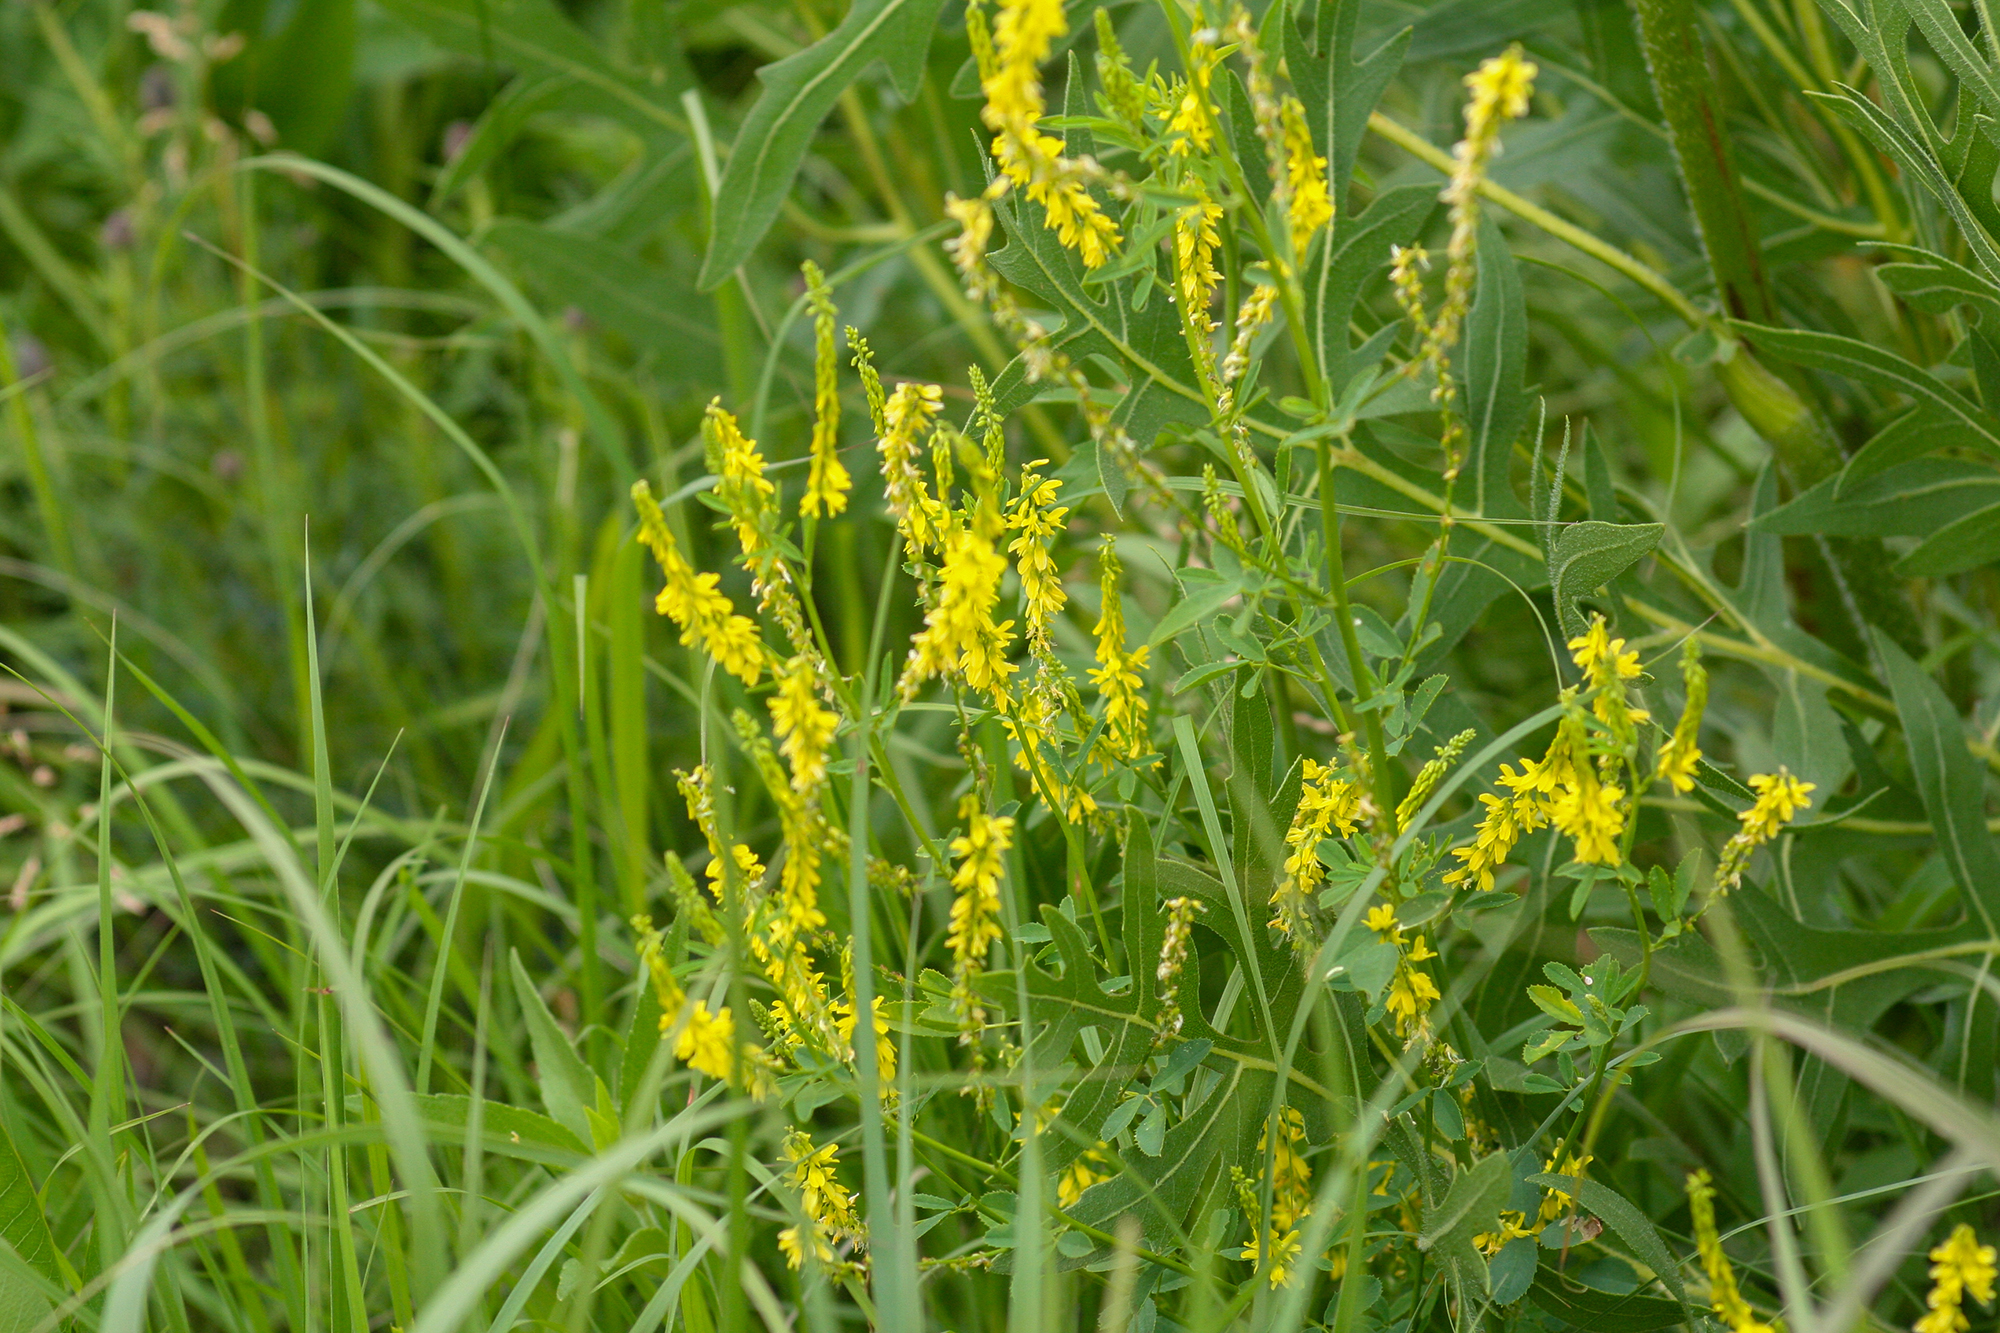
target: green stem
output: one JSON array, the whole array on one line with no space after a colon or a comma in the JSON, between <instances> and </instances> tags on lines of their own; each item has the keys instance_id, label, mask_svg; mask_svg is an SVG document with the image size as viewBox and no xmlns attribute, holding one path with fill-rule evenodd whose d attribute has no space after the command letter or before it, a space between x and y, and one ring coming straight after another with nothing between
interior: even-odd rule
<instances>
[{"instance_id":1,"label":"green stem","mask_svg":"<svg viewBox=\"0 0 2000 1333\"><path fill-rule=\"evenodd\" d=\"M1335 496L1332 445L1324 436L1317 443L1319 490L1325 564L1338 627L1359 703L1374 692L1374 683L1356 633L1355 620L1348 597L1339 519ZM1390 817L1397 803L1378 709L1359 711L1371 758L1372 778L1377 806L1385 820Z\"/></svg>"}]
</instances>

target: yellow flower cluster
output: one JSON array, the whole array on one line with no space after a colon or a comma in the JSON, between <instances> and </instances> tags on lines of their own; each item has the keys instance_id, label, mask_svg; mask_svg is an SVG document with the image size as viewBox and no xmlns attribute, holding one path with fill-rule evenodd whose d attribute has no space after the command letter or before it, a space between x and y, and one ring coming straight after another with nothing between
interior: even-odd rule
<instances>
[{"instance_id":1,"label":"yellow flower cluster","mask_svg":"<svg viewBox=\"0 0 2000 1333\"><path fill-rule=\"evenodd\" d=\"M1196 201L1175 211L1174 248L1180 314L1194 335L1190 340L1203 370L1211 368L1214 355L1209 336L1218 327L1210 312L1216 286L1222 281L1214 262L1220 242L1217 226L1224 211L1208 197L1206 189L1196 177L1189 180Z\"/></svg>"},{"instance_id":2,"label":"yellow flower cluster","mask_svg":"<svg viewBox=\"0 0 2000 1333\"><path fill-rule=\"evenodd\" d=\"M1927 1297L1927 1313L1914 1324L1915 1333L1966 1333L1972 1326L1962 1307L1968 1294L1983 1304L1994 1301L1996 1248L1979 1244L1971 1226L1960 1223L1943 1243L1930 1250L1932 1287Z\"/></svg>"},{"instance_id":3,"label":"yellow flower cluster","mask_svg":"<svg viewBox=\"0 0 2000 1333\"><path fill-rule=\"evenodd\" d=\"M1188 78L1178 86L1179 95L1167 129L1170 140L1169 151L1176 156L1183 157L1208 151L1213 141L1211 83L1218 58L1213 31L1196 34L1190 48Z\"/></svg>"},{"instance_id":4,"label":"yellow flower cluster","mask_svg":"<svg viewBox=\"0 0 2000 1333\"><path fill-rule=\"evenodd\" d=\"M926 624L913 641L898 691L904 699L912 698L923 681L951 673L970 688L987 693L1004 709L1007 701L1006 678L1018 669L1007 657L1013 621L995 622L993 617L1007 565L984 522L951 521L944 536L936 600L926 614Z\"/></svg>"},{"instance_id":5,"label":"yellow flower cluster","mask_svg":"<svg viewBox=\"0 0 2000 1333\"><path fill-rule=\"evenodd\" d=\"M1010 186L1021 188L1045 210L1047 227L1056 231L1062 244L1078 253L1087 268L1103 266L1119 239L1118 228L1087 188L1095 167L1063 157L1064 141L1041 131L1038 123L1046 111L1038 69L1058 39L1068 32L1061 0L1001 0L991 35L987 34L983 13L976 5L968 13L968 30L980 71L985 104L981 118L994 133L992 152L1001 172L988 194L989 199Z\"/></svg>"},{"instance_id":6,"label":"yellow flower cluster","mask_svg":"<svg viewBox=\"0 0 2000 1333\"><path fill-rule=\"evenodd\" d=\"M815 331L815 420L812 438L808 482L800 504L801 517L834 516L844 511L852 481L838 454L840 411L834 331L836 314L820 269L808 259L804 266Z\"/></svg>"},{"instance_id":7,"label":"yellow flower cluster","mask_svg":"<svg viewBox=\"0 0 2000 1333\"><path fill-rule=\"evenodd\" d=\"M1494 888L1494 875L1521 836L1551 823L1573 842L1573 859L1582 864L1614 864L1623 858L1621 840L1628 818L1625 789L1608 779L1588 758L1590 742L1587 723L1574 711L1559 723L1557 733L1541 761L1521 758L1521 772L1502 764L1498 780L1509 796L1481 795L1485 811L1472 844L1453 850L1461 864L1442 877L1446 884L1473 883L1481 892ZM1587 631L1568 643L1592 693L1592 712L1620 746L1628 745L1635 725L1648 715L1627 703L1625 683L1640 674L1636 652L1626 651L1624 639L1611 639L1601 617L1594 617Z\"/></svg>"},{"instance_id":8,"label":"yellow flower cluster","mask_svg":"<svg viewBox=\"0 0 2000 1333\"><path fill-rule=\"evenodd\" d=\"M1683 647L1682 670L1686 694L1683 710L1670 738L1658 752L1655 779L1667 782L1675 793L1684 794L1693 789L1695 769L1702 755L1698 745L1699 727L1705 710L1708 688L1707 674L1701 663L1697 641L1691 635Z\"/></svg>"},{"instance_id":9,"label":"yellow flower cluster","mask_svg":"<svg viewBox=\"0 0 2000 1333\"><path fill-rule=\"evenodd\" d=\"M736 613L729 597L718 590L719 574L696 572L684 557L646 480L635 481L631 494L640 519L638 539L650 549L666 578L655 604L658 612L672 619L681 630L680 641L683 645L698 645L724 669L750 687L760 680L768 656L755 621Z\"/></svg>"},{"instance_id":10,"label":"yellow flower cluster","mask_svg":"<svg viewBox=\"0 0 2000 1333\"><path fill-rule=\"evenodd\" d=\"M1111 1177L1112 1163L1103 1150L1108 1146L1100 1141L1096 1148L1083 1151L1063 1170L1058 1179L1057 1190L1058 1207L1067 1209L1076 1203L1088 1188Z\"/></svg>"},{"instance_id":11,"label":"yellow flower cluster","mask_svg":"<svg viewBox=\"0 0 2000 1333\"><path fill-rule=\"evenodd\" d=\"M1268 1227L1254 1227L1250 1239L1236 1256L1262 1267L1268 1250L1270 1263L1266 1278L1272 1289L1289 1283L1302 1247L1299 1228L1311 1209L1311 1170L1302 1152L1306 1138L1303 1117L1297 1109L1286 1105L1279 1113L1280 1138L1272 1145L1268 1123L1257 1144L1259 1153L1271 1153L1271 1209ZM1240 1168L1233 1168L1237 1194L1247 1216L1255 1218L1261 1210L1251 1180Z\"/></svg>"},{"instance_id":12,"label":"yellow flower cluster","mask_svg":"<svg viewBox=\"0 0 2000 1333\"><path fill-rule=\"evenodd\" d=\"M1711 1309L1732 1333L1776 1333L1772 1326L1759 1320L1738 1290L1730 1262L1722 1249L1714 1217L1713 1200L1715 1193L1708 1172L1699 1170L1687 1176L1687 1189L1696 1241L1710 1285Z\"/></svg>"},{"instance_id":13,"label":"yellow flower cluster","mask_svg":"<svg viewBox=\"0 0 2000 1333\"><path fill-rule=\"evenodd\" d=\"M856 1196L843 1188L836 1175L837 1147L831 1143L816 1147L809 1134L798 1128L788 1130L780 1151L790 1165L787 1176L800 1201L800 1207L805 1216L812 1250L818 1263L831 1263L834 1259L833 1243L844 1241L865 1244L866 1234L855 1208ZM792 1269L801 1268L806 1242L797 1226L779 1232L779 1245Z\"/></svg>"},{"instance_id":14,"label":"yellow flower cluster","mask_svg":"<svg viewBox=\"0 0 2000 1333\"><path fill-rule=\"evenodd\" d=\"M919 440L928 430L942 407L942 390L937 386L906 382L899 385L885 403L878 447L886 499L913 560L939 542L944 518L943 505L930 494L920 468Z\"/></svg>"},{"instance_id":15,"label":"yellow flower cluster","mask_svg":"<svg viewBox=\"0 0 2000 1333\"><path fill-rule=\"evenodd\" d=\"M1111 759L1137 765L1152 752L1146 722L1148 706L1141 693L1150 648L1146 645L1127 651L1120 579L1122 571L1111 537L1104 538L1099 554L1101 601L1100 616L1094 628L1097 666L1088 673L1105 705L1104 730L1095 757L1108 766Z\"/></svg>"},{"instance_id":16,"label":"yellow flower cluster","mask_svg":"<svg viewBox=\"0 0 2000 1333\"><path fill-rule=\"evenodd\" d=\"M1014 556L1022 587L1024 636L1033 650L1051 651L1050 627L1066 603L1066 593L1049 548L1053 539L1064 530L1069 508L1055 504L1061 483L1058 478L1041 476L1035 469L1047 466L1048 459L1036 459L1025 465L1016 497L1008 511L1007 528L1016 534L1006 549Z\"/></svg>"},{"instance_id":17,"label":"yellow flower cluster","mask_svg":"<svg viewBox=\"0 0 2000 1333\"><path fill-rule=\"evenodd\" d=\"M1417 965L1439 956L1427 946L1425 936L1420 933L1412 940L1405 940L1393 906L1384 902L1370 909L1364 923L1382 942L1394 944L1400 954L1387 999L1387 1010L1394 1019L1399 1036L1407 1038L1422 1034L1427 1025L1426 1015L1434 1003L1442 997L1432 978Z\"/></svg>"},{"instance_id":18,"label":"yellow flower cluster","mask_svg":"<svg viewBox=\"0 0 2000 1333\"><path fill-rule=\"evenodd\" d=\"M1816 789L1816 784L1800 781L1781 765L1777 774L1752 775L1750 785L1757 797L1752 806L1738 815L1740 827L1723 847L1716 874L1716 892L1727 892L1738 885L1754 850L1777 838L1798 812L1812 806L1808 794Z\"/></svg>"},{"instance_id":19,"label":"yellow flower cluster","mask_svg":"<svg viewBox=\"0 0 2000 1333\"><path fill-rule=\"evenodd\" d=\"M1279 103L1284 150L1287 194L1287 214L1292 252L1296 262L1304 264L1310 244L1318 229L1332 221L1336 211L1326 176L1327 158L1316 153L1302 102L1289 94Z\"/></svg>"},{"instance_id":20,"label":"yellow flower cluster","mask_svg":"<svg viewBox=\"0 0 2000 1333\"><path fill-rule=\"evenodd\" d=\"M968 1033L984 1024L984 1015L973 986L976 978L983 970L992 944L1001 937L999 886L1006 852L1011 849L1015 822L1012 817L988 815L977 794L969 793L961 800L960 815L966 829L952 840L949 851L959 861L950 881L956 896L951 909L947 943L955 962L953 996Z\"/></svg>"},{"instance_id":21,"label":"yellow flower cluster","mask_svg":"<svg viewBox=\"0 0 2000 1333\"><path fill-rule=\"evenodd\" d=\"M707 1077L742 1087L761 1100L776 1090L769 1057L758 1045L738 1042L730 1007L725 1005L712 1012L705 1001L688 999L666 961L663 936L653 927L650 917L638 916L631 922L639 941L640 959L653 985L660 1010L659 1029L664 1034L675 1034L674 1053L686 1065Z\"/></svg>"},{"instance_id":22,"label":"yellow flower cluster","mask_svg":"<svg viewBox=\"0 0 2000 1333\"><path fill-rule=\"evenodd\" d=\"M1176 1036L1182 1029L1184 1018L1179 1002L1179 979L1184 968L1191 937L1191 927L1195 914L1206 909L1204 904L1192 897L1178 896L1165 901L1167 916L1164 928L1160 957L1156 970L1157 992L1160 998L1159 1037Z\"/></svg>"},{"instance_id":23,"label":"yellow flower cluster","mask_svg":"<svg viewBox=\"0 0 2000 1333\"><path fill-rule=\"evenodd\" d=\"M1336 777L1332 768L1309 757L1303 760L1300 801L1284 837L1288 853L1279 883L1269 902L1277 911L1271 924L1292 939L1295 947L1305 947L1308 910L1326 876L1318 855L1319 844L1337 831L1342 838L1352 837L1357 829L1361 798L1360 788L1352 780Z\"/></svg>"}]
</instances>

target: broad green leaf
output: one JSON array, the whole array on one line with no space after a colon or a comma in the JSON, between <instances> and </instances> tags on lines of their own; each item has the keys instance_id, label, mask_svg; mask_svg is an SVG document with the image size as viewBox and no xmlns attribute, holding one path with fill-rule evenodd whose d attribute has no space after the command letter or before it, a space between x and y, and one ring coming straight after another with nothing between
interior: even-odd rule
<instances>
[{"instance_id":1,"label":"broad green leaf","mask_svg":"<svg viewBox=\"0 0 2000 1333\"><path fill-rule=\"evenodd\" d=\"M1938 849L1971 908L1991 932L2000 921L2000 857L1984 819L1984 773L1967 748L1963 721L1939 687L1905 652L1879 630L1874 635L1904 731L1914 775L1937 840Z\"/></svg>"},{"instance_id":2,"label":"broad green leaf","mask_svg":"<svg viewBox=\"0 0 2000 1333\"><path fill-rule=\"evenodd\" d=\"M1591 1333L1644 1333L1681 1326L1689 1319L1680 1302L1636 1293L1618 1294L1574 1284L1545 1267L1538 1272L1528 1294L1537 1307Z\"/></svg>"},{"instance_id":3,"label":"broad green leaf","mask_svg":"<svg viewBox=\"0 0 2000 1333\"><path fill-rule=\"evenodd\" d=\"M0 1333L29 1333L45 1323L51 1310L51 1301L42 1284L50 1279L20 1257L11 1245L0 1238Z\"/></svg>"},{"instance_id":4,"label":"broad green leaf","mask_svg":"<svg viewBox=\"0 0 2000 1333\"><path fill-rule=\"evenodd\" d=\"M571 303L594 321L624 338L636 349L651 356L660 370L677 383L713 384L722 373L719 337L712 320L689 315L707 305L674 274L637 259L605 241L517 219L502 219L488 227L481 238L513 259L521 275L549 303Z\"/></svg>"},{"instance_id":5,"label":"broad green leaf","mask_svg":"<svg viewBox=\"0 0 2000 1333\"><path fill-rule=\"evenodd\" d=\"M1437 203L1437 190L1425 185L1405 185L1384 191L1357 215L1339 214L1334 223L1330 237L1320 248L1307 275L1308 307L1306 317L1322 370L1330 387L1337 392L1355 373L1369 368L1350 348L1350 319L1363 285L1388 264L1391 247L1410 244Z\"/></svg>"},{"instance_id":6,"label":"broad green leaf","mask_svg":"<svg viewBox=\"0 0 2000 1333\"><path fill-rule=\"evenodd\" d=\"M738 132L717 189L708 249L697 282L702 291L718 286L743 263L775 219L821 123L841 95L865 69L879 61L886 64L899 91L907 98L915 93L943 0L856 0L835 30L805 49L758 70L763 90Z\"/></svg>"},{"instance_id":7,"label":"broad green leaf","mask_svg":"<svg viewBox=\"0 0 2000 1333\"><path fill-rule=\"evenodd\" d=\"M1635 565L1656 547L1665 529L1662 524L1615 524L1592 520L1567 525L1556 540L1549 566L1551 588L1564 635L1571 636L1583 633L1588 625L1574 603Z\"/></svg>"},{"instance_id":8,"label":"broad green leaf","mask_svg":"<svg viewBox=\"0 0 2000 1333\"><path fill-rule=\"evenodd\" d=\"M1215 615L1228 602L1243 592L1240 582L1203 570L1183 571L1184 595L1156 625L1149 639L1149 644L1156 645L1169 640ZM1197 580L1184 576L1201 573L1207 577Z\"/></svg>"},{"instance_id":9,"label":"broad green leaf","mask_svg":"<svg viewBox=\"0 0 2000 1333\"><path fill-rule=\"evenodd\" d=\"M1981 567L2000 560L2000 499L1993 504L1957 519L1936 530L1894 566L1895 572L1906 576L1941 577Z\"/></svg>"},{"instance_id":10,"label":"broad green leaf","mask_svg":"<svg viewBox=\"0 0 2000 1333\"><path fill-rule=\"evenodd\" d=\"M515 950L510 950L510 968L518 1001L527 1025L542 1099L551 1116L587 1144L595 1139L585 1110L595 1105L595 1078L577 1054L570 1040L557 1026Z\"/></svg>"},{"instance_id":11,"label":"broad green leaf","mask_svg":"<svg viewBox=\"0 0 2000 1333\"><path fill-rule=\"evenodd\" d=\"M1439 1262L1453 1271L1463 1290L1486 1294L1488 1279L1487 1263L1473 1243L1473 1236L1497 1230L1499 1214L1515 1182L1510 1157L1504 1152L1494 1152L1457 1176L1442 1201L1426 1214L1417 1245L1420 1251L1436 1253Z\"/></svg>"},{"instance_id":12,"label":"broad green leaf","mask_svg":"<svg viewBox=\"0 0 2000 1333\"><path fill-rule=\"evenodd\" d=\"M1589 1212L1609 1225L1623 1241L1632 1254L1654 1272L1686 1312L1691 1313L1676 1259L1662 1241L1650 1219L1620 1193L1595 1180L1545 1174L1531 1177L1531 1183L1548 1188L1556 1188L1575 1197Z\"/></svg>"},{"instance_id":13,"label":"broad green leaf","mask_svg":"<svg viewBox=\"0 0 2000 1333\"><path fill-rule=\"evenodd\" d=\"M1843 375L1860 383L1906 395L1968 430L1976 447L2000 456L2000 422L1925 370L1886 349L1839 335L1809 330L1780 329L1733 321L1765 354L1791 363Z\"/></svg>"},{"instance_id":14,"label":"broad green leaf","mask_svg":"<svg viewBox=\"0 0 2000 1333\"><path fill-rule=\"evenodd\" d=\"M1847 486L1841 478L1829 478L1797 496L1790 502L1753 519L1749 526L1753 532L1783 535L1819 535L1865 537L1928 535L1966 515L2000 501L2000 473L1990 467L1958 459L1918 459Z\"/></svg>"},{"instance_id":15,"label":"broad green leaf","mask_svg":"<svg viewBox=\"0 0 2000 1333\"><path fill-rule=\"evenodd\" d=\"M1835 494L1844 497L1849 490L1897 466L1947 448L1977 449L1979 442L1971 427L1928 404L1922 404L1887 424L1849 459L1848 463L1835 480Z\"/></svg>"},{"instance_id":16,"label":"broad green leaf","mask_svg":"<svg viewBox=\"0 0 2000 1333\"><path fill-rule=\"evenodd\" d=\"M0 1123L0 1240L10 1245L19 1256L52 1280L60 1280L61 1274L56 1259L57 1247L26 1166L4 1125Z\"/></svg>"}]
</instances>

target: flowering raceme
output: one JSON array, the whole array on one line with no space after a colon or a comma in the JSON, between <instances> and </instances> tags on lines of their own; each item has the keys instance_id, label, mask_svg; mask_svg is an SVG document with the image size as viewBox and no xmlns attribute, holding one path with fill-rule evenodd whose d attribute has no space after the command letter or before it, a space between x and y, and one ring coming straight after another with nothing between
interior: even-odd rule
<instances>
[{"instance_id":1,"label":"flowering raceme","mask_svg":"<svg viewBox=\"0 0 2000 1333\"><path fill-rule=\"evenodd\" d=\"M682 645L699 645L727 672L753 687L761 676L767 657L756 622L735 612L729 598L718 590L719 576L713 573L696 573L683 556L646 481L641 480L633 484L632 497L641 519L638 539L652 551L666 579L656 601L656 609L680 626Z\"/></svg>"}]
</instances>

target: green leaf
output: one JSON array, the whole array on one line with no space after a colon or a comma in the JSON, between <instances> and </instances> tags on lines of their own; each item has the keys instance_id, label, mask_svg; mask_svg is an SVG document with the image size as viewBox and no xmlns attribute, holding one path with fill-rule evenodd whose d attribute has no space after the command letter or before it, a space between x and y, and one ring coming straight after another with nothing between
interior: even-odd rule
<instances>
[{"instance_id":1,"label":"green leaf","mask_svg":"<svg viewBox=\"0 0 2000 1333\"><path fill-rule=\"evenodd\" d=\"M1888 253L1903 257L1897 262L1879 265L1872 271L1879 280L1916 309L1940 315L1961 304L1970 305L1983 316L2000 322L2000 283L1943 256L1912 246L1876 242L1862 244L1865 250Z\"/></svg>"},{"instance_id":2,"label":"green leaf","mask_svg":"<svg viewBox=\"0 0 2000 1333\"><path fill-rule=\"evenodd\" d=\"M1505 1204L1514 1182L1511 1160L1505 1152L1494 1152L1454 1179L1443 1201L1427 1214L1417 1244L1420 1251L1436 1253L1441 1263L1453 1271L1463 1290L1485 1294L1488 1289L1487 1263L1473 1243L1473 1236L1497 1230L1500 1210Z\"/></svg>"},{"instance_id":3,"label":"green leaf","mask_svg":"<svg viewBox=\"0 0 2000 1333\"><path fill-rule=\"evenodd\" d=\"M1874 635L1903 728L1914 775L1942 857L1971 907L1991 933L2000 921L2000 856L1987 829L1984 812L1984 773L1967 748L1965 729L1958 714L1936 683L1895 643L1878 629Z\"/></svg>"},{"instance_id":4,"label":"green leaf","mask_svg":"<svg viewBox=\"0 0 2000 1333\"><path fill-rule=\"evenodd\" d=\"M856 0L840 24L825 37L801 51L759 69L763 91L738 132L717 189L709 243L697 283L703 291L718 286L743 263L775 219L821 123L839 97L865 69L879 61L886 64L899 91L906 99L914 95L943 0Z\"/></svg>"},{"instance_id":5,"label":"green leaf","mask_svg":"<svg viewBox=\"0 0 2000 1333\"><path fill-rule=\"evenodd\" d=\"M1633 1255L1655 1273L1681 1306L1685 1317L1693 1317L1677 1261L1662 1241L1650 1219L1620 1193L1595 1180L1545 1174L1529 1177L1531 1183L1547 1188L1557 1188L1577 1199L1591 1214L1601 1219L1616 1232Z\"/></svg>"},{"instance_id":6,"label":"green leaf","mask_svg":"<svg viewBox=\"0 0 2000 1333\"><path fill-rule=\"evenodd\" d=\"M1588 626L1574 602L1625 572L1656 547L1665 529L1662 524L1616 524L1590 520L1567 525L1557 539L1549 563L1550 582L1557 610L1565 636L1581 635Z\"/></svg>"},{"instance_id":7,"label":"green leaf","mask_svg":"<svg viewBox=\"0 0 2000 1333\"><path fill-rule=\"evenodd\" d=\"M1545 1267L1538 1272L1528 1294L1536 1306L1593 1333L1650 1333L1654 1330L1671 1328L1688 1322L1688 1315L1679 1302L1654 1296L1605 1292L1571 1283Z\"/></svg>"},{"instance_id":8,"label":"green leaf","mask_svg":"<svg viewBox=\"0 0 2000 1333\"><path fill-rule=\"evenodd\" d=\"M1975 404L1921 368L1886 349L1835 334L1806 330L1780 329L1732 321L1749 336L1761 352L1798 365L1841 374L1858 382L1905 395L1926 405L1969 432L1972 444L1986 452L2000 454L2000 423Z\"/></svg>"},{"instance_id":9,"label":"green leaf","mask_svg":"<svg viewBox=\"0 0 2000 1333\"><path fill-rule=\"evenodd\" d=\"M660 86L651 86L610 64L596 41L549 0L383 0L385 9L450 51L485 62L496 61L526 74L567 77L597 96L600 112L618 117L643 135L657 139L667 132L680 133L686 127L667 105L692 81L682 67Z\"/></svg>"},{"instance_id":10,"label":"green leaf","mask_svg":"<svg viewBox=\"0 0 2000 1333\"><path fill-rule=\"evenodd\" d=\"M0 1333L29 1333L46 1322L51 1309L51 1302L42 1285L48 1278L22 1259L10 1244L0 1239Z\"/></svg>"},{"instance_id":11,"label":"green leaf","mask_svg":"<svg viewBox=\"0 0 2000 1333\"><path fill-rule=\"evenodd\" d=\"M1148 640L1149 644L1155 646L1214 616L1228 602L1244 592L1240 581L1203 570L1182 571L1185 594L1156 625ZM1195 574L1208 576L1198 580L1189 576Z\"/></svg>"},{"instance_id":12,"label":"green leaf","mask_svg":"<svg viewBox=\"0 0 2000 1333\"><path fill-rule=\"evenodd\" d=\"M1480 218L1478 275L1474 300L1456 362L1464 389L1467 432L1467 471L1472 484L1471 511L1489 517L1519 517L1523 512L1510 483L1514 444L1528 416L1528 401L1524 386L1528 341L1527 314L1518 268L1503 233L1489 213ZM1497 596L1501 581L1488 575Z\"/></svg>"},{"instance_id":13,"label":"green leaf","mask_svg":"<svg viewBox=\"0 0 2000 1333\"><path fill-rule=\"evenodd\" d=\"M488 1100L479 1109L486 1149L556 1166L574 1166L578 1159L590 1156L589 1142L547 1116L507 1104ZM418 1110L431 1133L445 1142L461 1142L471 1122L471 1098L462 1095L430 1094L416 1098Z\"/></svg>"},{"instance_id":14,"label":"green leaf","mask_svg":"<svg viewBox=\"0 0 2000 1333\"><path fill-rule=\"evenodd\" d=\"M0 1123L0 1240L9 1244L20 1257L52 1280L60 1280L62 1275L56 1261L57 1247L26 1166L4 1125Z\"/></svg>"},{"instance_id":15,"label":"green leaf","mask_svg":"<svg viewBox=\"0 0 2000 1333\"><path fill-rule=\"evenodd\" d=\"M675 274L639 260L609 242L517 219L500 219L487 228L481 238L511 258L524 278L551 304L571 303L596 323L617 334L654 361L675 382L712 385L723 374L720 341L712 319L690 316L707 305Z\"/></svg>"},{"instance_id":16,"label":"green leaf","mask_svg":"<svg viewBox=\"0 0 2000 1333\"><path fill-rule=\"evenodd\" d=\"M1897 466L1946 448L1975 449L1980 445L1972 429L1928 404L1921 404L1884 427L1853 455L1836 479L1836 494L1843 496L1851 489Z\"/></svg>"},{"instance_id":17,"label":"green leaf","mask_svg":"<svg viewBox=\"0 0 2000 1333\"><path fill-rule=\"evenodd\" d=\"M2000 499L1993 504L1955 520L1938 529L1895 564L1894 571L1905 576L1924 577L1941 577L1981 567L2000 559Z\"/></svg>"},{"instance_id":18,"label":"green leaf","mask_svg":"<svg viewBox=\"0 0 2000 1333\"><path fill-rule=\"evenodd\" d=\"M2000 473L1987 466L1959 459L1917 459L1856 482L1844 477L1829 478L1795 497L1791 501L1752 520L1750 531L1790 536L1809 535L1868 537L1928 535L1968 514L2000 502Z\"/></svg>"},{"instance_id":19,"label":"green leaf","mask_svg":"<svg viewBox=\"0 0 2000 1333\"><path fill-rule=\"evenodd\" d=\"M1490 1294L1495 1305L1513 1305L1526 1294L1538 1269L1541 1250L1532 1237L1517 1237L1507 1243L1489 1263Z\"/></svg>"},{"instance_id":20,"label":"green leaf","mask_svg":"<svg viewBox=\"0 0 2000 1333\"><path fill-rule=\"evenodd\" d=\"M1425 185L1403 185L1382 192L1360 214L1338 216L1307 275L1306 317L1326 381L1336 392L1356 373L1368 368L1350 346L1350 319L1363 285L1388 263L1391 247L1412 243L1437 203L1437 190Z\"/></svg>"},{"instance_id":21,"label":"green leaf","mask_svg":"<svg viewBox=\"0 0 2000 1333\"><path fill-rule=\"evenodd\" d=\"M527 1023L542 1099L551 1116L585 1143L593 1142L593 1133L585 1110L595 1104L596 1079L576 1053L569 1038L559 1029L515 950L510 950L510 964L516 995Z\"/></svg>"}]
</instances>

